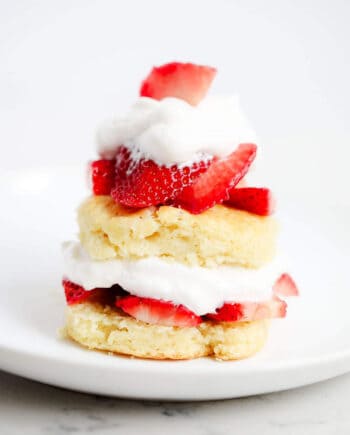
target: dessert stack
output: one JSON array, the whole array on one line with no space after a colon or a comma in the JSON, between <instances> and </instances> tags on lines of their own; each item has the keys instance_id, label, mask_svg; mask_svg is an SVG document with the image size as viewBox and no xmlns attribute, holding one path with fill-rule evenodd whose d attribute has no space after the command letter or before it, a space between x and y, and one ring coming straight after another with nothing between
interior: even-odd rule
<instances>
[{"instance_id":1,"label":"dessert stack","mask_svg":"<svg viewBox=\"0 0 350 435\"><path fill-rule=\"evenodd\" d=\"M235 96L205 96L217 72L214 68L188 63L173 62L153 69L142 83L139 98L125 115L107 122L99 129L97 135L99 159L90 164L92 193L78 209L79 241L64 242L63 251L65 263L63 283L67 305L65 332L67 336L87 348L151 359L190 359L205 356L226 360L245 358L259 351L266 342L270 319L286 317L286 297L299 294L294 281L286 272L276 248L277 224L273 215L275 204L271 191L264 187L249 186L246 175L256 155L255 135L245 117Z\"/></svg>"}]
</instances>

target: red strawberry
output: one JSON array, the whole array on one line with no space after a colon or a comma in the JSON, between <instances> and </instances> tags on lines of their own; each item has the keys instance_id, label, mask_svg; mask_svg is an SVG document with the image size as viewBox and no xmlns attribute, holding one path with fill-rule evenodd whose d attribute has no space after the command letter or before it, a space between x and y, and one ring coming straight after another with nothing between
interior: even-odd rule
<instances>
[{"instance_id":1,"label":"red strawberry","mask_svg":"<svg viewBox=\"0 0 350 435\"><path fill-rule=\"evenodd\" d=\"M158 67L154 67L150 73L142 83L140 91L141 96L149 97L160 100L166 97L176 97L184 100L193 105L197 105L202 100L206 94L216 73L216 69L211 67L185 63L173 62Z\"/></svg>"},{"instance_id":2,"label":"red strawberry","mask_svg":"<svg viewBox=\"0 0 350 435\"><path fill-rule=\"evenodd\" d=\"M101 160L97 160L91 163L91 173L93 193L96 195L109 195L115 183L115 160L107 160L103 159Z\"/></svg>"},{"instance_id":3,"label":"red strawberry","mask_svg":"<svg viewBox=\"0 0 350 435\"><path fill-rule=\"evenodd\" d=\"M213 162L206 172L199 177L193 184L183 189L181 193L175 198L175 205L185 209L194 214L198 214L228 199L229 191L244 177L255 157L257 148L255 144L241 144L236 150L227 157Z\"/></svg>"},{"instance_id":4,"label":"red strawberry","mask_svg":"<svg viewBox=\"0 0 350 435\"><path fill-rule=\"evenodd\" d=\"M271 300L266 302L260 303L249 303L245 304L244 313L245 320L259 320L273 318L284 318L287 313L287 306L286 302L280 299L276 296L273 296Z\"/></svg>"},{"instance_id":5,"label":"red strawberry","mask_svg":"<svg viewBox=\"0 0 350 435\"><path fill-rule=\"evenodd\" d=\"M183 188L190 185L201 173L205 172L211 163L211 161L202 161L191 166L181 167L174 165L172 167L158 166L154 161L142 159L137 162L130 159L130 152L124 147L120 147L117 153L116 160L116 178L115 187L112 191L111 194L115 201L125 206L138 208L167 203L171 199L180 193Z\"/></svg>"},{"instance_id":6,"label":"red strawberry","mask_svg":"<svg viewBox=\"0 0 350 435\"><path fill-rule=\"evenodd\" d=\"M72 305L81 302L85 301L90 295L91 291L86 291L83 287L76 284L68 280L64 279L63 278L62 284L64 288L66 299L68 305Z\"/></svg>"},{"instance_id":7,"label":"red strawberry","mask_svg":"<svg viewBox=\"0 0 350 435\"><path fill-rule=\"evenodd\" d=\"M274 211L275 207L275 201L272 194L270 190L266 188L246 187L241 188L234 188L230 190L229 194L229 198L226 204L232 207L250 212L258 215L265 216L271 215Z\"/></svg>"},{"instance_id":8,"label":"red strawberry","mask_svg":"<svg viewBox=\"0 0 350 435\"><path fill-rule=\"evenodd\" d=\"M174 305L173 303L149 298L141 298L134 296L127 296L117 300L116 306L120 308L125 312L138 320L151 324L155 324L167 326L189 327L196 326L201 323L202 319L194 313L182 305Z\"/></svg>"},{"instance_id":9,"label":"red strawberry","mask_svg":"<svg viewBox=\"0 0 350 435\"><path fill-rule=\"evenodd\" d=\"M287 306L285 302L274 296L270 301L259 303L250 302L242 303L226 303L221 307L216 310L216 313L207 314L207 317L212 320L219 321L228 321L232 322L239 321L251 321L272 318L286 317L286 310Z\"/></svg>"},{"instance_id":10,"label":"red strawberry","mask_svg":"<svg viewBox=\"0 0 350 435\"><path fill-rule=\"evenodd\" d=\"M220 321L238 321L242 319L243 319L244 314L243 309L243 305L239 303L225 303L224 305L216 310L216 313L211 313L206 316L210 319Z\"/></svg>"},{"instance_id":11,"label":"red strawberry","mask_svg":"<svg viewBox=\"0 0 350 435\"><path fill-rule=\"evenodd\" d=\"M297 287L294 281L289 274L285 273L280 276L276 282L273 287L273 290L275 295L286 296L298 296L299 292Z\"/></svg>"},{"instance_id":12,"label":"red strawberry","mask_svg":"<svg viewBox=\"0 0 350 435\"><path fill-rule=\"evenodd\" d=\"M100 303L106 305L114 305L117 296L125 296L127 293L118 285L114 285L110 288L95 288L91 290L86 290L81 286L70 281L66 279L62 279L62 284L64 288L66 299L68 305L72 305L78 303L87 301Z\"/></svg>"}]
</instances>

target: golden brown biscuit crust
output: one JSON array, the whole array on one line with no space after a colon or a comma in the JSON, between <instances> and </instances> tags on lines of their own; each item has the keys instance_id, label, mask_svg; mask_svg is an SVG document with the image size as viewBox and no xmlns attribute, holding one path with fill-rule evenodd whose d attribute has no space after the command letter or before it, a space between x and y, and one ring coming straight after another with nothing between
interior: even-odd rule
<instances>
[{"instance_id":1,"label":"golden brown biscuit crust","mask_svg":"<svg viewBox=\"0 0 350 435\"><path fill-rule=\"evenodd\" d=\"M268 333L269 322L264 320L251 322L215 322L205 321L197 327L190 327L186 328L152 325L141 322L125 314L121 311L111 307L89 302L85 302L67 307L65 333L69 337L85 347L138 357L153 359L191 359L206 356L212 356L218 359L231 360L246 358L258 352L265 344Z\"/></svg>"},{"instance_id":2,"label":"golden brown biscuit crust","mask_svg":"<svg viewBox=\"0 0 350 435\"><path fill-rule=\"evenodd\" d=\"M223 264L257 268L271 261L274 255L277 229L277 224L273 218L259 216L224 206L218 205L197 216L178 208L168 206L152 207L139 210L128 209L116 204L110 196L94 196L87 199L80 207L78 213L78 219L80 230L80 239L83 245L93 259L102 260L115 258L138 259L153 256L161 257L170 261L176 261L192 266L200 266L213 267Z\"/></svg>"}]
</instances>

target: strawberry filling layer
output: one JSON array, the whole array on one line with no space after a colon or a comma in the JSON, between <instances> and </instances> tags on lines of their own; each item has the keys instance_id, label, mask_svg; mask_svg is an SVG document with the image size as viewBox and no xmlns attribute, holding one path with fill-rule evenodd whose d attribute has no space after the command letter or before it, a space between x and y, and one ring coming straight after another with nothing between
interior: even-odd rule
<instances>
[{"instance_id":1,"label":"strawberry filling layer","mask_svg":"<svg viewBox=\"0 0 350 435\"><path fill-rule=\"evenodd\" d=\"M71 281L78 284L88 291L98 287L109 288L117 283L129 293L142 298L148 298L171 301L176 305L183 305L200 316L213 312L227 301L244 302L264 302L272 297L272 289L277 277L281 275L286 269L284 257L280 254L272 261L267 264L256 269L247 268L236 265L219 265L215 267L191 266L177 262L170 262L158 257L150 257L132 260L116 258L107 260L93 260L83 246L78 242L65 242L63 246L64 274Z\"/></svg>"},{"instance_id":2,"label":"strawberry filling layer","mask_svg":"<svg viewBox=\"0 0 350 435\"><path fill-rule=\"evenodd\" d=\"M298 296L298 290L292 278L287 274L283 274L276 282L273 289L274 294L270 300L258 303L250 302L237 303L233 302L226 302L213 313L209 313L200 317L183 305L176 305L169 301L159 300L151 298L145 298L134 296L123 290L120 286L116 285L108 289L98 288L87 291L82 287L66 279L62 281L65 293L67 304L72 305L88 301L91 302L99 303L120 309L125 313L138 320L146 323L167 326L190 327L197 326L203 321L208 320L220 322L229 322L250 321L274 318L282 318L286 316L287 306L286 302L279 297L280 295L287 296Z\"/></svg>"},{"instance_id":3,"label":"strawberry filling layer","mask_svg":"<svg viewBox=\"0 0 350 435\"><path fill-rule=\"evenodd\" d=\"M130 150L122 145L118 149L114 160L96 160L90 166L90 176L94 195L111 195L115 201L127 207L140 208L156 205L172 205L185 209L194 214L201 213L217 204L222 204L262 216L267 216L273 214L275 207L275 201L270 190L266 188L248 187L236 187L247 172L256 155L256 146L252 144L241 144L231 155L224 159L210 158L184 166L174 165L170 167L157 165L154 161L144 159L134 160Z\"/></svg>"}]
</instances>

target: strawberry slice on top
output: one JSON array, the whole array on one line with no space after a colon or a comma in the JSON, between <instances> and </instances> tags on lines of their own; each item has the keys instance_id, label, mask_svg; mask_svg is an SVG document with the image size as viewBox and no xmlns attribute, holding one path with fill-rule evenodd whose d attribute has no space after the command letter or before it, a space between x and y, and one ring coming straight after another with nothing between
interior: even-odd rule
<instances>
[{"instance_id":1,"label":"strawberry slice on top","mask_svg":"<svg viewBox=\"0 0 350 435\"><path fill-rule=\"evenodd\" d=\"M115 186L111 193L111 195L115 201L127 207L140 208L154 205L165 204L179 194L183 188L192 184L197 179L199 175L206 171L211 164L211 160L196 162L189 166L180 166L174 165L170 167L157 165L153 160L142 159L138 161L133 161L130 156L130 151L124 147L119 147L116 158L116 177Z\"/></svg>"},{"instance_id":2,"label":"strawberry slice on top","mask_svg":"<svg viewBox=\"0 0 350 435\"><path fill-rule=\"evenodd\" d=\"M116 306L122 309L126 313L135 318L146 323L167 326L190 327L199 325L202 321L201 317L197 315L182 305L175 305L171 302L149 298L143 298L135 296L128 296L117 299Z\"/></svg>"},{"instance_id":3,"label":"strawberry slice on top","mask_svg":"<svg viewBox=\"0 0 350 435\"><path fill-rule=\"evenodd\" d=\"M213 162L205 173L200 176L196 181L189 186L184 188L179 195L174 199L174 204L194 214L201 213L217 204L219 204L228 199L230 190L244 177L255 157L257 148L255 144L240 144L236 150L227 157Z\"/></svg>"},{"instance_id":4,"label":"strawberry slice on top","mask_svg":"<svg viewBox=\"0 0 350 435\"><path fill-rule=\"evenodd\" d=\"M270 215L274 212L275 208L275 200L273 196L271 191L267 188L248 187L232 188L229 193L229 199L225 203L230 206L239 209L243 210L262 216L266 216Z\"/></svg>"},{"instance_id":5,"label":"strawberry slice on top","mask_svg":"<svg viewBox=\"0 0 350 435\"><path fill-rule=\"evenodd\" d=\"M154 67L142 83L140 90L140 96L148 97L160 100L166 97L174 97L185 100L192 105L197 105L205 96L216 74L216 68L188 63L173 62L158 67Z\"/></svg>"}]
</instances>

